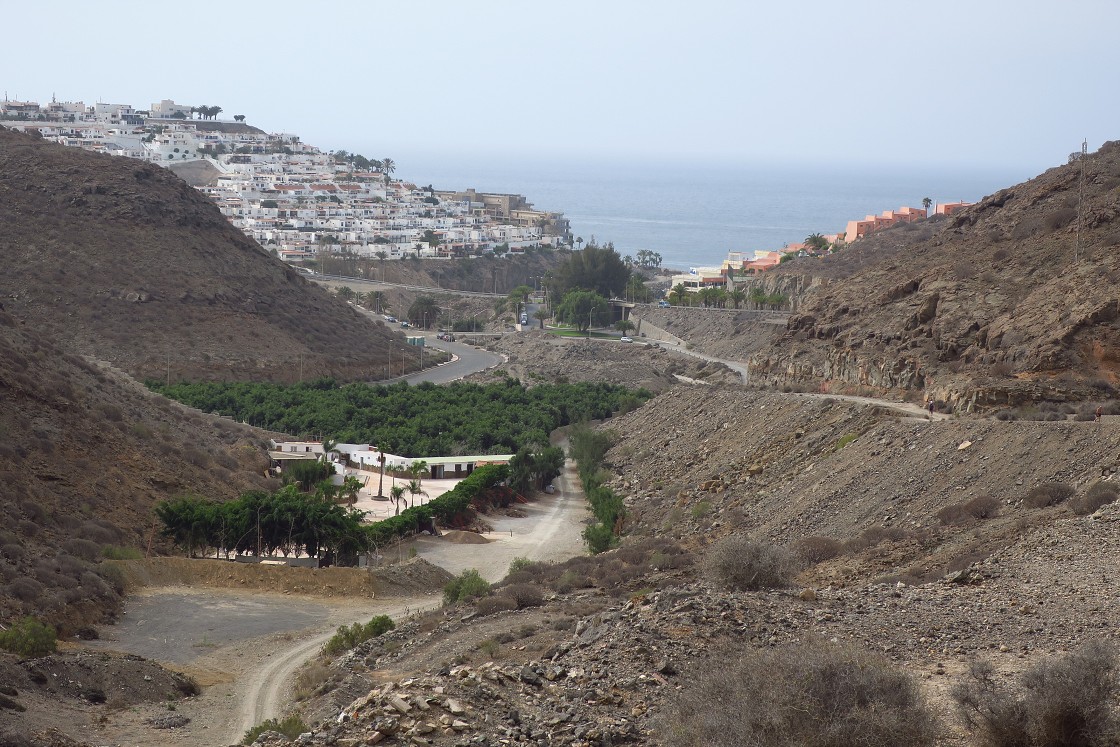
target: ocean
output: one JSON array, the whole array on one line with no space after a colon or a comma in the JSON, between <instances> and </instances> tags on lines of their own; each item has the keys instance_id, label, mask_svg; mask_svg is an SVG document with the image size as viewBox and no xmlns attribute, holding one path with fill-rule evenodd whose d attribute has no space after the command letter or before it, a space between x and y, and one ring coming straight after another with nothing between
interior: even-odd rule
<instances>
[{"instance_id":1,"label":"ocean","mask_svg":"<svg viewBox=\"0 0 1120 747\"><path fill-rule=\"evenodd\" d=\"M787 244L800 242L813 232L828 234L843 231L848 221L903 206L920 207L927 196L935 202L975 201L1034 175L1007 170L883 167L797 166L585 160L512 160L401 154L395 176L426 186L522 194L538 209L563 212L570 221L573 235L604 244L611 241L622 256L646 249L661 253L666 267L718 266L728 253L778 249Z\"/></svg>"}]
</instances>

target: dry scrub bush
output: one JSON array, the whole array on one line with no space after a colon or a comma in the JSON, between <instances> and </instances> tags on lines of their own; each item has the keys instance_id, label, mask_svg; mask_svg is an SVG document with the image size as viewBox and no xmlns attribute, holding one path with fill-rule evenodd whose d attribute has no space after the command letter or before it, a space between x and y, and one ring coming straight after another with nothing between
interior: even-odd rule
<instances>
[{"instance_id":1,"label":"dry scrub bush","mask_svg":"<svg viewBox=\"0 0 1120 747\"><path fill-rule=\"evenodd\" d=\"M1075 514L1082 515L1092 514L1103 506L1115 502L1120 496L1120 487L1107 483L1097 483L1084 494L1071 500L1070 505Z\"/></svg>"},{"instance_id":2,"label":"dry scrub bush","mask_svg":"<svg viewBox=\"0 0 1120 747\"><path fill-rule=\"evenodd\" d=\"M952 696L957 705L957 710L967 729L974 734L978 747L1047 747L1054 745L1073 747L1102 747L1116 744L1120 736L1120 726L1112 706L1120 692L1116 671L1116 652L1112 645L1095 640L1061 657L1035 664L1021 675L1018 688L1010 692L996 683L994 666L981 660L972 664L967 678L953 687Z\"/></svg>"},{"instance_id":3,"label":"dry scrub bush","mask_svg":"<svg viewBox=\"0 0 1120 747\"><path fill-rule=\"evenodd\" d=\"M1073 487L1065 483L1053 481L1038 486L1029 491L1024 499L1024 504L1031 508L1042 508L1057 505L1070 498L1075 492Z\"/></svg>"},{"instance_id":4,"label":"dry scrub bush","mask_svg":"<svg viewBox=\"0 0 1120 747\"><path fill-rule=\"evenodd\" d=\"M510 597L502 595L482 598L476 602L476 610L481 616L486 616L506 611L514 611L518 609L517 601Z\"/></svg>"},{"instance_id":5,"label":"dry scrub bush","mask_svg":"<svg viewBox=\"0 0 1120 747\"><path fill-rule=\"evenodd\" d=\"M518 610L543 604L544 598L543 590L538 586L534 584L521 583L506 586L500 589L498 594L514 600Z\"/></svg>"},{"instance_id":6,"label":"dry scrub bush","mask_svg":"<svg viewBox=\"0 0 1120 747\"><path fill-rule=\"evenodd\" d=\"M934 744L940 729L913 678L881 658L856 647L817 642L749 653L737 662L715 661L697 669L692 681L668 707L659 727L672 747L893 747L924 747Z\"/></svg>"},{"instance_id":7,"label":"dry scrub bush","mask_svg":"<svg viewBox=\"0 0 1120 747\"><path fill-rule=\"evenodd\" d=\"M842 543L834 539L821 536L810 536L798 540L793 547L794 553L805 562L811 564L819 563L836 557L843 553L844 547Z\"/></svg>"},{"instance_id":8,"label":"dry scrub bush","mask_svg":"<svg viewBox=\"0 0 1120 747\"><path fill-rule=\"evenodd\" d=\"M779 546L755 541L743 535L730 535L712 547L705 558L706 572L715 584L727 589L745 591L784 587L789 585L798 569L798 563L792 552Z\"/></svg>"},{"instance_id":9,"label":"dry scrub bush","mask_svg":"<svg viewBox=\"0 0 1120 747\"><path fill-rule=\"evenodd\" d=\"M995 517L1000 502L993 496L979 496L966 502L947 506L937 512L937 517L943 525L965 524L975 520L980 520Z\"/></svg>"},{"instance_id":10,"label":"dry scrub bush","mask_svg":"<svg viewBox=\"0 0 1120 747\"><path fill-rule=\"evenodd\" d=\"M885 527L877 525L867 528L857 537L847 541L844 548L849 552L854 553L879 545L884 542L894 542L903 540L912 536L912 532L896 527Z\"/></svg>"}]
</instances>

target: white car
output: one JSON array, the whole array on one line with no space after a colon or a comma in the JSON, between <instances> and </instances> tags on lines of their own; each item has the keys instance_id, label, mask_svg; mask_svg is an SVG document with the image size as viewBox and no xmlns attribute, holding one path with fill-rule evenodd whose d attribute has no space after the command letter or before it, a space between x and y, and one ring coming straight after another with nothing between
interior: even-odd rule
<instances>
[{"instance_id":1,"label":"white car","mask_svg":"<svg viewBox=\"0 0 1120 747\"><path fill-rule=\"evenodd\" d=\"M632 343L633 341L632 337L627 336L623 336L620 338L620 342L625 343Z\"/></svg>"}]
</instances>

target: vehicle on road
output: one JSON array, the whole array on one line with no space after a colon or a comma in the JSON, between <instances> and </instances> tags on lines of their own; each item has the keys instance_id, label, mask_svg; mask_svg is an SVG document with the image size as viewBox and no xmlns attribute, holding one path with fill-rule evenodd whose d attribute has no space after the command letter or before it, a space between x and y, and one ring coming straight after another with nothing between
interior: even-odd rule
<instances>
[{"instance_id":1,"label":"vehicle on road","mask_svg":"<svg viewBox=\"0 0 1120 747\"><path fill-rule=\"evenodd\" d=\"M668 301L664 300L659 300L658 303L658 307L662 308L666 308L670 306L671 305Z\"/></svg>"},{"instance_id":2,"label":"vehicle on road","mask_svg":"<svg viewBox=\"0 0 1120 747\"><path fill-rule=\"evenodd\" d=\"M528 317L527 313L523 312L520 316L520 323L525 326L528 322Z\"/></svg>"},{"instance_id":3,"label":"vehicle on road","mask_svg":"<svg viewBox=\"0 0 1120 747\"><path fill-rule=\"evenodd\" d=\"M403 328L407 328L411 326L409 322L406 320L401 320L399 325Z\"/></svg>"},{"instance_id":4,"label":"vehicle on road","mask_svg":"<svg viewBox=\"0 0 1120 747\"><path fill-rule=\"evenodd\" d=\"M632 343L633 341L632 337L627 336L623 336L620 338L620 342L625 343Z\"/></svg>"},{"instance_id":5,"label":"vehicle on road","mask_svg":"<svg viewBox=\"0 0 1120 747\"><path fill-rule=\"evenodd\" d=\"M386 314L385 319L387 322L394 323L398 321L396 317L391 315L387 315Z\"/></svg>"}]
</instances>

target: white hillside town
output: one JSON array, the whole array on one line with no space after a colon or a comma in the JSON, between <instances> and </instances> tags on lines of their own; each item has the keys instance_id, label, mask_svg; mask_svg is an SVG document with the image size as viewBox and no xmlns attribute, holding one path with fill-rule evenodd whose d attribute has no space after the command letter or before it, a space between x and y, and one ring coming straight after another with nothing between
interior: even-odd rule
<instances>
[{"instance_id":1,"label":"white hillside town","mask_svg":"<svg viewBox=\"0 0 1120 747\"><path fill-rule=\"evenodd\" d=\"M451 257L522 252L525 248L570 244L569 222L561 213L537 211L521 195L438 190L391 178L396 166L391 159L376 160L343 151L325 152L288 133L266 133L244 124L243 114L228 120L217 119L222 107L181 105L169 99L154 103L145 111L128 105L99 103L14 101L0 100L0 127L38 133L42 138L73 147L148 161L174 170L210 197L233 225L288 262L311 260L321 252L346 253L366 258Z\"/></svg>"}]
</instances>

